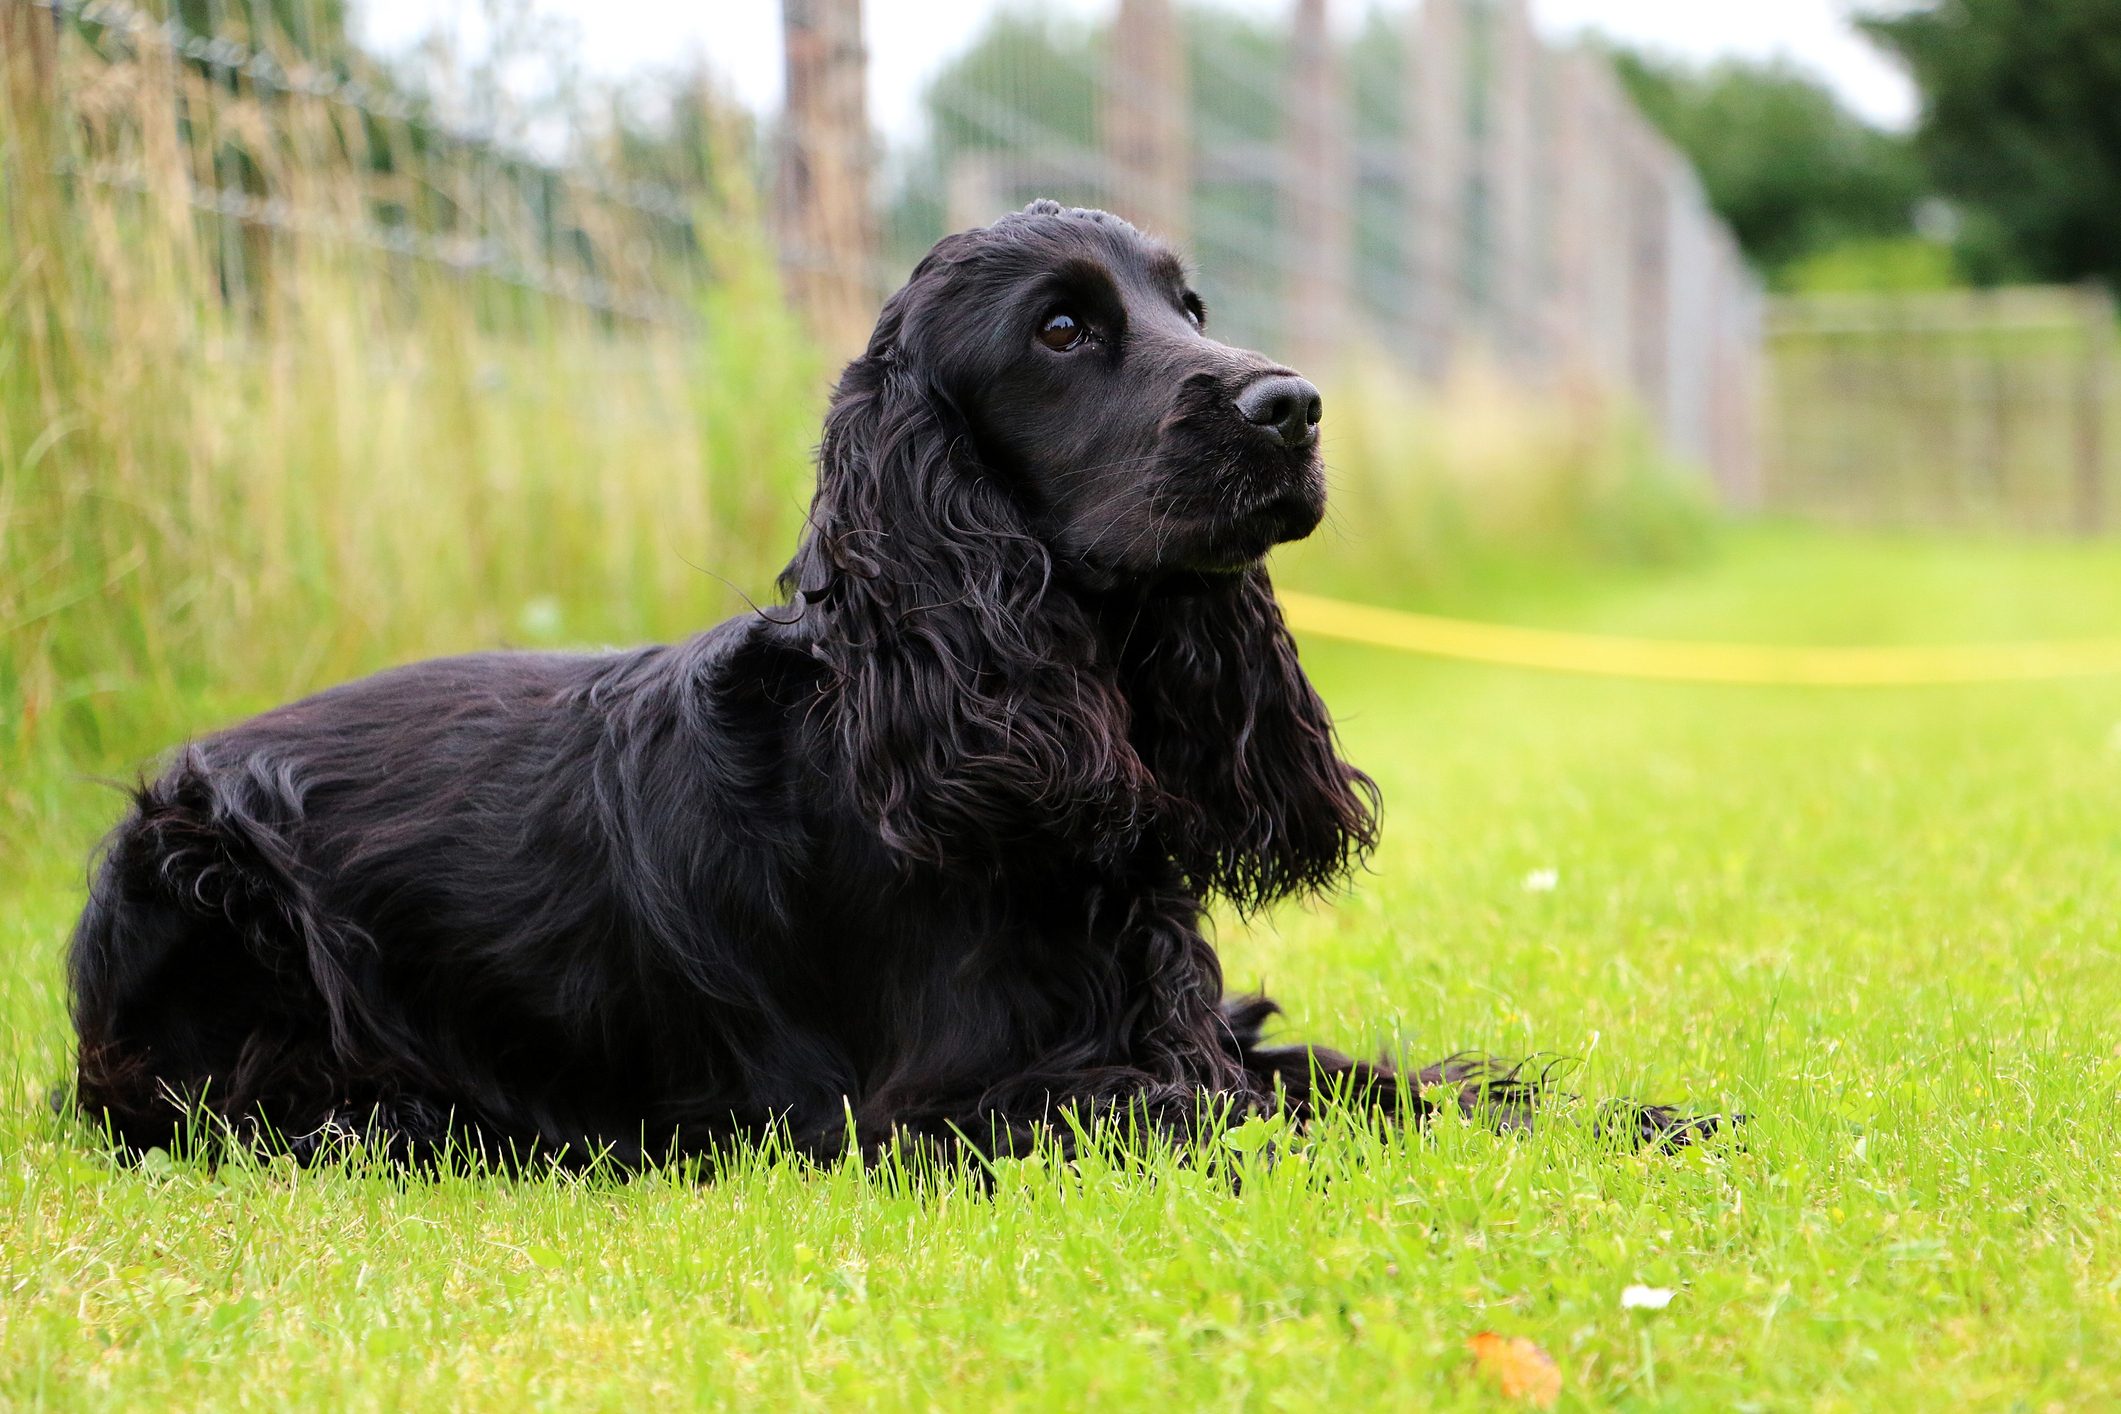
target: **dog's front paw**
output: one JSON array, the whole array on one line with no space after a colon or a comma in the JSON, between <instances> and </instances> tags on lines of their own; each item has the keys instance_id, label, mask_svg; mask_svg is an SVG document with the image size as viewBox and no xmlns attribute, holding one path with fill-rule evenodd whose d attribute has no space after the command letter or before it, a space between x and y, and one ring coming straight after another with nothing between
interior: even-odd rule
<instances>
[{"instance_id":1,"label":"dog's front paw","mask_svg":"<svg viewBox=\"0 0 2121 1414\"><path fill-rule=\"evenodd\" d=\"M1652 1148L1672 1152L1715 1135L1727 1127L1734 1129L1746 1123L1747 1115L1691 1114L1669 1105L1647 1105L1629 1101L1615 1101L1602 1108L1596 1127L1598 1133L1627 1139L1639 1148Z\"/></svg>"}]
</instances>

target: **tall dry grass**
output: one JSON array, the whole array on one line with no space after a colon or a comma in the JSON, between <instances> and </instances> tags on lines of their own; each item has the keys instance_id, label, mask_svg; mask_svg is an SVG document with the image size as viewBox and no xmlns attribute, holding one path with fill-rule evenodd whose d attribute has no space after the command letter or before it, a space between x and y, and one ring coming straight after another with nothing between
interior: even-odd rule
<instances>
[{"instance_id":1,"label":"tall dry grass","mask_svg":"<svg viewBox=\"0 0 2121 1414\"><path fill-rule=\"evenodd\" d=\"M629 641L680 634L766 592L798 529L830 370L784 306L754 197L727 162L693 224L698 248L668 260L617 205L580 202L577 222L603 282L682 310L675 322L622 317L456 265L377 248L375 213L393 210L448 237L470 230L530 260L551 257L550 231L476 152L396 147L380 162L374 128L328 103L225 86L151 45L115 53L68 41L42 74L11 45L0 156L0 844L29 838L81 772L119 772L187 732L395 660L492 646ZM1702 503L1659 461L1626 413L1592 397L1528 396L1479 374L1423 401L1374 363L1330 387L1336 527L1287 555L1284 577L1356 597L1402 602L1476 587L1497 567L1669 557L1700 542ZM274 225L200 209L199 194L234 184L278 198L296 218Z\"/></svg>"},{"instance_id":2,"label":"tall dry grass","mask_svg":"<svg viewBox=\"0 0 2121 1414\"><path fill-rule=\"evenodd\" d=\"M627 319L372 245L378 183L396 182L346 143L345 113L293 99L267 105L222 91L151 45L125 63L63 45L56 75L10 63L10 121L0 152L0 749L12 763L49 753L84 763L123 759L232 710L409 656L500 643L621 640L676 632L766 588L799 518L824 371L781 300L750 196L732 181L699 214L703 259L650 272L681 313L670 325ZM239 139L246 186L282 197L301 228L271 227L198 210ZM490 209L484 233L527 246L533 234L494 226Z\"/></svg>"}]
</instances>

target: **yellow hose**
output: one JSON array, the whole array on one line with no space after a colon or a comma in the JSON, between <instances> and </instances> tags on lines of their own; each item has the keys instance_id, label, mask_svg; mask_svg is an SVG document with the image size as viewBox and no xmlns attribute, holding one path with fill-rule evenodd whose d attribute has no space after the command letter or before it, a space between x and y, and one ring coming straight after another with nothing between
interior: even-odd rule
<instances>
[{"instance_id":1,"label":"yellow hose","mask_svg":"<svg viewBox=\"0 0 2121 1414\"><path fill-rule=\"evenodd\" d=\"M1692 683L1839 686L1937 685L2037 681L2121 674L2121 639L1977 645L1822 647L1730 644L1590 635L1418 614L1285 591L1279 595L1289 624L1299 632L1431 656L1565 673Z\"/></svg>"}]
</instances>

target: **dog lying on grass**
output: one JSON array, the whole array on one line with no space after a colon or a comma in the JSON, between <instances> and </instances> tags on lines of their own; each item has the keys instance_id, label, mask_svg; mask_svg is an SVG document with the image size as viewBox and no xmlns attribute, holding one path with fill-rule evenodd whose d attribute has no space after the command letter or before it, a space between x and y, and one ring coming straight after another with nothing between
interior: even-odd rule
<instances>
[{"instance_id":1,"label":"dog lying on grass","mask_svg":"<svg viewBox=\"0 0 2121 1414\"><path fill-rule=\"evenodd\" d=\"M133 1150L176 1142L202 1112L219 1134L312 1157L350 1139L411 1160L459 1143L494 1158L639 1161L711 1151L770 1129L810 1156L907 1140L1012 1153L1058 1120L1124 1114L1181 1137L1208 1115L1314 1108L1324 1096L1413 1120L1427 1107L1409 1083L1462 1085L1462 1102L1523 1110L1528 1087L1476 1062L1407 1077L1321 1049L1263 1044L1270 1001L1228 1000L1201 913L1211 895L1247 909L1336 883L1375 840L1375 789L1339 756L1328 713L1302 672L1261 562L1272 546L1310 533L1324 514L1317 389L1278 362L1216 342L1176 257L1114 216L1039 202L986 228L945 238L885 306L865 352L846 369L827 416L807 534L781 580L788 599L673 645L594 655L489 653L417 664L325 691L183 749L111 836L70 953L80 1108ZM1665 1111L1636 1120L1651 1138L1676 1131Z\"/></svg>"}]
</instances>

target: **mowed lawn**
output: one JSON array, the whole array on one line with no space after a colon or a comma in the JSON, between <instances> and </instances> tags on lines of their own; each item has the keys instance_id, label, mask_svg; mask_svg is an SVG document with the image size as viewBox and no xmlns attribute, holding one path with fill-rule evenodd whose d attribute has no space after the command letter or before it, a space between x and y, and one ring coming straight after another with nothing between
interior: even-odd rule
<instances>
[{"instance_id":1,"label":"mowed lawn","mask_svg":"<svg viewBox=\"0 0 2121 1414\"><path fill-rule=\"evenodd\" d=\"M1265 985L1288 1005L1291 1034L1428 1058L1464 1048L1581 1058L1565 1085L1585 1098L1528 1138L1453 1123L1383 1139L1340 1125L1284 1141L1277 1162L1230 1153L1244 1180L1169 1159L1004 1165L991 1194L761 1160L714 1180L406 1179L386 1173L111 1163L42 1108L67 1054L56 962L79 895L79 862L115 799L71 777L17 788L46 815L33 856L0 864L0 1405L77 1407L638 1409L655 1407L1492 1408L1509 1404L1466 1349L1477 1332L1529 1337L1558 1364L1561 1408L2092 1408L2121 1396L2121 681L1893 690L1735 689L1576 679L1438 663L1318 641L1306 656L1388 804L1385 844L1347 897L1222 930L1233 985ZM2121 634L2121 555L2112 549L2021 548L1749 531L1694 568L1514 591L1490 613L1569 627L1706 639L1927 642ZM1592 1137L1588 1111L1623 1093L1751 1115L1740 1139L1674 1155L1622 1153ZM1665 1310L1623 1309L1631 1284L1672 1289Z\"/></svg>"}]
</instances>

